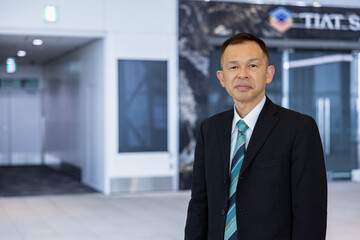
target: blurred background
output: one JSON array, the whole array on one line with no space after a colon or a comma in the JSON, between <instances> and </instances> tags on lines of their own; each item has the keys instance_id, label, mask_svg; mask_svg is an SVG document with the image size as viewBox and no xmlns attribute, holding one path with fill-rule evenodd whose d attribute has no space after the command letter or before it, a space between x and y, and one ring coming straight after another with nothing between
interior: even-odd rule
<instances>
[{"instance_id":1,"label":"blurred background","mask_svg":"<svg viewBox=\"0 0 360 240\"><path fill-rule=\"evenodd\" d=\"M330 189L337 197L359 190L360 89L360 2L356 0L289 1L283 0L227 0L152 0L122 1L112 0L0 0L0 197L51 195L84 193L113 197L119 194L171 192L180 193L179 212L185 212L189 194L188 190L191 185L193 157L200 122L211 115L232 108L234 103L217 81L215 72L219 69L220 45L229 37L240 32L252 32L262 38L269 48L270 63L275 66L276 71L274 79L265 92L277 104L312 116L317 122L322 140ZM360 215L358 204L359 196L357 191L350 199ZM183 227L184 215L180 214L177 224ZM166 235L162 239L174 239ZM341 235L340 239L351 239Z\"/></svg>"}]
</instances>

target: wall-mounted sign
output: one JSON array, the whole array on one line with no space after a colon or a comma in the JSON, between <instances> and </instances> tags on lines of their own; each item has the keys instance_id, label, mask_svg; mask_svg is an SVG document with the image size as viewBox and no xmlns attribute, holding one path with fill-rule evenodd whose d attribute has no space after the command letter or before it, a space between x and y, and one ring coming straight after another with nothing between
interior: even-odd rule
<instances>
[{"instance_id":1,"label":"wall-mounted sign","mask_svg":"<svg viewBox=\"0 0 360 240\"><path fill-rule=\"evenodd\" d=\"M225 37L233 35L239 32L251 32L265 38L313 39L350 40L359 40L360 36L360 9L352 8L314 7L303 7L295 6L237 3L211 2L207 4L207 8L212 10L208 12L209 25L210 29L209 33L214 36L218 36Z\"/></svg>"},{"instance_id":2,"label":"wall-mounted sign","mask_svg":"<svg viewBox=\"0 0 360 240\"><path fill-rule=\"evenodd\" d=\"M270 26L272 27L279 32L284 32L291 28L293 25L293 18L292 13L283 7L279 7L274 10L270 12L269 16Z\"/></svg>"},{"instance_id":3,"label":"wall-mounted sign","mask_svg":"<svg viewBox=\"0 0 360 240\"><path fill-rule=\"evenodd\" d=\"M17 69L17 66L15 58L14 58L10 57L12 58L7 58L6 65L6 72L9 73L15 73Z\"/></svg>"},{"instance_id":4,"label":"wall-mounted sign","mask_svg":"<svg viewBox=\"0 0 360 240\"><path fill-rule=\"evenodd\" d=\"M330 12L326 13L321 13L305 11L303 12L293 13L284 7L278 7L269 13L269 18L270 24L273 28L279 32L284 32L291 28L306 29L326 30L345 31L360 31L360 16L354 13L339 13L339 9L336 10L337 13Z\"/></svg>"},{"instance_id":5,"label":"wall-mounted sign","mask_svg":"<svg viewBox=\"0 0 360 240\"><path fill-rule=\"evenodd\" d=\"M44 8L43 17L45 22L56 22L58 18L58 14L57 7L53 6L45 6Z\"/></svg>"}]
</instances>

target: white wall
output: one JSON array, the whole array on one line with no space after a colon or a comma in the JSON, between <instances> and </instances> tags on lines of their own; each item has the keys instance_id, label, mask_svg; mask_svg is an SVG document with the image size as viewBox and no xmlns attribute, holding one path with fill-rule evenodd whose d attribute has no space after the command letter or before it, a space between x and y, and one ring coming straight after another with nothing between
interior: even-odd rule
<instances>
[{"instance_id":1,"label":"white wall","mask_svg":"<svg viewBox=\"0 0 360 240\"><path fill-rule=\"evenodd\" d=\"M97 35L104 30L104 11L105 1L101 0L63 0L59 1L49 0L33 0L29 1L25 0L13 0L9 1L5 0L0 0L0 34L23 34L56 35L86 36ZM43 21L43 10L46 5L56 6L58 10L58 21L54 23Z\"/></svg>"},{"instance_id":2,"label":"white wall","mask_svg":"<svg viewBox=\"0 0 360 240\"><path fill-rule=\"evenodd\" d=\"M43 150L45 154L50 154L59 158L64 162L70 163L75 166L81 167L84 154L84 147L81 141L84 137L84 114L82 110L83 94L84 83L81 79L80 60L80 55L78 51L53 63L44 67L44 85L43 112L45 120L45 144Z\"/></svg>"},{"instance_id":3,"label":"white wall","mask_svg":"<svg viewBox=\"0 0 360 240\"><path fill-rule=\"evenodd\" d=\"M177 41L177 10L178 4L176 0L165 0L149 1L145 0L129 1L125 1L107 0L105 10L105 29L108 33L106 37L105 48L105 80L104 84L105 116L105 152L106 166L105 170L106 178L105 192L110 194L110 180L117 178L136 178L164 176L168 176L173 177L173 190L178 188L177 178L178 172L178 138L177 129L178 115L177 86L178 82ZM117 91L117 61L121 59L158 60L168 60L168 91L170 111L168 121L170 122L169 133L169 151L166 153L151 153L135 154L118 153L118 108L117 104L118 100Z\"/></svg>"},{"instance_id":4,"label":"white wall","mask_svg":"<svg viewBox=\"0 0 360 240\"><path fill-rule=\"evenodd\" d=\"M44 96L43 100L45 123L45 140L44 153L53 155L61 159L61 161L81 168L83 176L82 180L87 184L99 190L103 189L103 125L102 101L103 67L103 40L97 40L67 55L48 65L44 65Z\"/></svg>"}]
</instances>

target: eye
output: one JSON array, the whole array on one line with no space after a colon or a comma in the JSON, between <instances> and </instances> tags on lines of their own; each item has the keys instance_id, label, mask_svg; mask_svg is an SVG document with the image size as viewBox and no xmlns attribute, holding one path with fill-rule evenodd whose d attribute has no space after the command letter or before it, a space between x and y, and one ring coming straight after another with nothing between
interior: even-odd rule
<instances>
[{"instance_id":1,"label":"eye","mask_svg":"<svg viewBox=\"0 0 360 240\"><path fill-rule=\"evenodd\" d=\"M238 66L232 66L228 69L233 70L239 69L238 68Z\"/></svg>"},{"instance_id":2,"label":"eye","mask_svg":"<svg viewBox=\"0 0 360 240\"><path fill-rule=\"evenodd\" d=\"M250 64L249 67L252 68L256 68L258 66L255 64Z\"/></svg>"}]
</instances>

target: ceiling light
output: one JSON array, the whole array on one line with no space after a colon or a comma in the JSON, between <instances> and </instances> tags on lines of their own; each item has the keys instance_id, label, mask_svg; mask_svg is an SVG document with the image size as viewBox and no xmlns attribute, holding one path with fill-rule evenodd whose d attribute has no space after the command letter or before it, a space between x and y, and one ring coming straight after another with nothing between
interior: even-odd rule
<instances>
[{"instance_id":1,"label":"ceiling light","mask_svg":"<svg viewBox=\"0 0 360 240\"><path fill-rule=\"evenodd\" d=\"M34 39L32 43L33 43L34 46L41 46L43 43L44 42L40 39Z\"/></svg>"},{"instance_id":2,"label":"ceiling light","mask_svg":"<svg viewBox=\"0 0 360 240\"><path fill-rule=\"evenodd\" d=\"M322 6L321 3L317 2L313 2L313 6L316 7L321 7Z\"/></svg>"},{"instance_id":3,"label":"ceiling light","mask_svg":"<svg viewBox=\"0 0 360 240\"><path fill-rule=\"evenodd\" d=\"M26 55L26 51L22 50L20 50L17 52L17 56L20 57L25 57Z\"/></svg>"},{"instance_id":4,"label":"ceiling light","mask_svg":"<svg viewBox=\"0 0 360 240\"><path fill-rule=\"evenodd\" d=\"M298 6L306 6L306 2L304 1L295 1L295 5Z\"/></svg>"}]
</instances>

